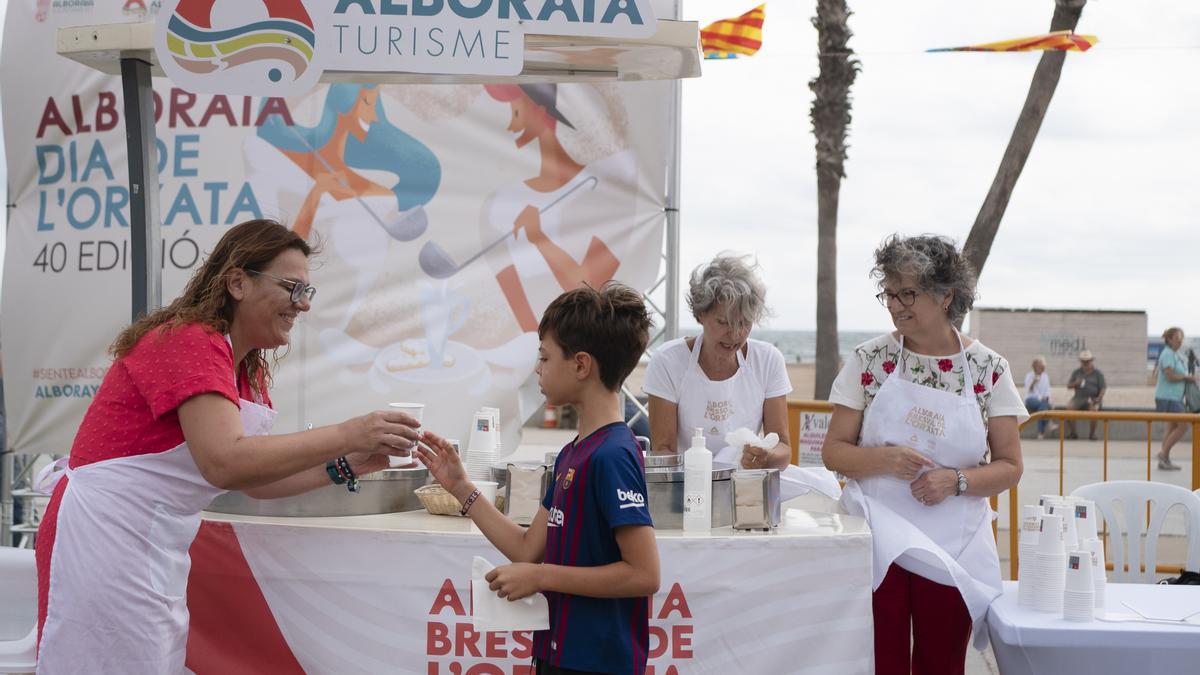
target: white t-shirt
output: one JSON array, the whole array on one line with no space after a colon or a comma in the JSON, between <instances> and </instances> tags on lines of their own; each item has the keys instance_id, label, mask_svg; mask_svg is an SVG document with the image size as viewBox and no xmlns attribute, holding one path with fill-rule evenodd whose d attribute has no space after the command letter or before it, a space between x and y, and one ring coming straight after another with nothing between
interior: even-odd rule
<instances>
[{"instance_id":1,"label":"white t-shirt","mask_svg":"<svg viewBox=\"0 0 1200 675\"><path fill-rule=\"evenodd\" d=\"M890 332L857 346L848 357L832 388L829 402L865 412L884 381L902 366L909 381L960 395L966 385L961 353L950 356L928 356L905 350L902 364L896 364L901 349L898 341ZM985 426L989 417L1015 416L1021 424L1030 417L1014 381L1006 359L977 340L964 350L971 367L973 389Z\"/></svg>"},{"instance_id":2,"label":"white t-shirt","mask_svg":"<svg viewBox=\"0 0 1200 675\"><path fill-rule=\"evenodd\" d=\"M677 404L679 399L679 387L690 363L691 351L687 343L687 338L681 338L665 343L654 353L647 368L642 392ZM769 343L749 338L745 366L753 371L756 381L764 384L764 399L786 395L792 391L783 355L778 348Z\"/></svg>"},{"instance_id":3,"label":"white t-shirt","mask_svg":"<svg viewBox=\"0 0 1200 675\"><path fill-rule=\"evenodd\" d=\"M1026 373L1024 384L1025 386L1025 396L1040 399L1048 399L1051 394L1051 387L1048 372L1044 370L1039 377L1031 370Z\"/></svg>"}]
</instances>

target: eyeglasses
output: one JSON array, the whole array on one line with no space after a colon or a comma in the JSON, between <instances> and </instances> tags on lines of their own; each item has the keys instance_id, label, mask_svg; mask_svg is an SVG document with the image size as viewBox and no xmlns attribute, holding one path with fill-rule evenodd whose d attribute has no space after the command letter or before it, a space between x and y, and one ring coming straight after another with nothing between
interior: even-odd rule
<instances>
[{"instance_id":1,"label":"eyeglasses","mask_svg":"<svg viewBox=\"0 0 1200 675\"><path fill-rule=\"evenodd\" d=\"M906 288L894 293L885 290L875 295L876 299L880 302L881 305L887 308L890 300L895 299L904 307L911 307L915 302L918 296L922 292L918 289Z\"/></svg>"},{"instance_id":2,"label":"eyeglasses","mask_svg":"<svg viewBox=\"0 0 1200 675\"><path fill-rule=\"evenodd\" d=\"M298 303L303 298L311 303L315 295L316 291L315 287L299 281L282 278L271 274L255 270L245 269L247 273L272 279L276 281L283 287L290 291L290 299L293 304Z\"/></svg>"}]
</instances>

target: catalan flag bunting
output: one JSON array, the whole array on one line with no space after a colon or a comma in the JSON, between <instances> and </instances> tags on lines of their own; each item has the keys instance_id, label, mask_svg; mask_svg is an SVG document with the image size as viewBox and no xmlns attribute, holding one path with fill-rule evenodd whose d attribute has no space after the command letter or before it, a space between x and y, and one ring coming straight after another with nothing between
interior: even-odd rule
<instances>
[{"instance_id":1,"label":"catalan flag bunting","mask_svg":"<svg viewBox=\"0 0 1200 675\"><path fill-rule=\"evenodd\" d=\"M1079 35L1067 30L1042 35L996 42L959 47L929 49L928 52L949 52L962 51L985 52L1013 52L1047 50L1070 51L1084 52L1098 43L1098 37L1090 35Z\"/></svg>"},{"instance_id":2,"label":"catalan flag bunting","mask_svg":"<svg viewBox=\"0 0 1200 675\"><path fill-rule=\"evenodd\" d=\"M735 18L717 21L700 30L701 44L705 59L732 59L742 55L747 56L754 55L762 45L762 29L765 17L765 3Z\"/></svg>"}]
</instances>

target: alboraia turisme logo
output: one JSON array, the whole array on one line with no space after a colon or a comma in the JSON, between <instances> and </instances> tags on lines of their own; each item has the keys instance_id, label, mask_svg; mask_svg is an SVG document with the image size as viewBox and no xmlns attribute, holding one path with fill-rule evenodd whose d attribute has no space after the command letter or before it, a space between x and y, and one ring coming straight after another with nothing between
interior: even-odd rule
<instances>
[{"instance_id":1,"label":"alboraia turisme logo","mask_svg":"<svg viewBox=\"0 0 1200 675\"><path fill-rule=\"evenodd\" d=\"M273 95L304 91L315 85L322 69L314 62L317 50L316 27L302 0L165 0L156 24L156 49L161 65L171 80L183 88L193 91L212 91L216 89L226 93L250 95Z\"/></svg>"}]
</instances>

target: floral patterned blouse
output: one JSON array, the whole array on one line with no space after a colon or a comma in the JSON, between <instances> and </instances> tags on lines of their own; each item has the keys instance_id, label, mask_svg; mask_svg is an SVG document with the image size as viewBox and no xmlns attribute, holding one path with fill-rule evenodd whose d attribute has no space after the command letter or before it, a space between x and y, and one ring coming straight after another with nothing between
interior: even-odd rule
<instances>
[{"instance_id":1,"label":"floral patterned blouse","mask_svg":"<svg viewBox=\"0 0 1200 675\"><path fill-rule=\"evenodd\" d=\"M858 345L848 357L832 388L830 402L866 412L886 378L895 375L902 375L911 382L960 395L967 386L974 392L984 424L993 416L1016 416L1021 423L1029 416L1013 380L1007 360L977 340L965 349L965 356L970 365L971 379L967 380L961 354L943 357L927 356L905 349L901 357L899 342L893 333L889 333Z\"/></svg>"}]
</instances>

